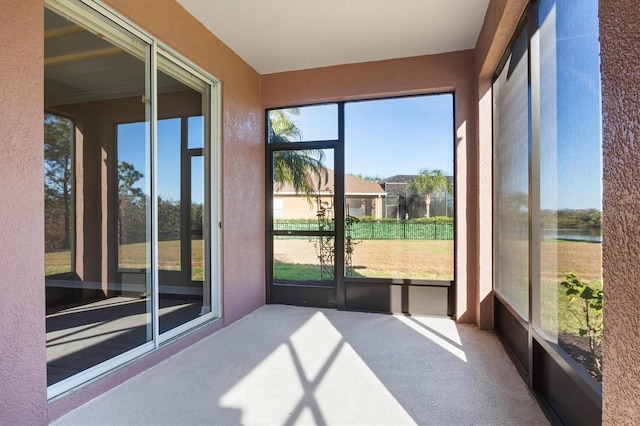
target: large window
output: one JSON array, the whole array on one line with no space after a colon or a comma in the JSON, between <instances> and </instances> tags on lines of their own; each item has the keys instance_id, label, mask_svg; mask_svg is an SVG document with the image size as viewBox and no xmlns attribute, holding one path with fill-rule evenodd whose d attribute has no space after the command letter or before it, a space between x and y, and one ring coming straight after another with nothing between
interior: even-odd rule
<instances>
[{"instance_id":1,"label":"large window","mask_svg":"<svg viewBox=\"0 0 640 426\"><path fill-rule=\"evenodd\" d=\"M45 195L47 330L47 378L50 398L157 347L164 342L220 315L216 245L218 215L216 195L217 151L212 141L216 102L214 80L183 61L97 3L93 9L79 2L47 0L45 14L45 142Z\"/></svg>"},{"instance_id":2,"label":"large window","mask_svg":"<svg viewBox=\"0 0 640 426\"><path fill-rule=\"evenodd\" d=\"M495 287L497 296L496 325L519 361L519 366L534 389L563 422L573 424L596 423L600 415L601 385L603 362L601 346L603 335L602 226L602 174L601 113L597 0L541 0L532 3L521 29L516 35L494 84L494 171Z\"/></svg>"},{"instance_id":3,"label":"large window","mask_svg":"<svg viewBox=\"0 0 640 426\"><path fill-rule=\"evenodd\" d=\"M540 309L536 326L550 342L557 344L599 381L602 377L602 261L601 254L602 188L600 84L597 4L596 0L576 2L544 0L540 2L540 104L540 249Z\"/></svg>"},{"instance_id":4,"label":"large window","mask_svg":"<svg viewBox=\"0 0 640 426\"><path fill-rule=\"evenodd\" d=\"M529 214L528 143L528 60L527 33L522 29L505 64L494 85L494 97L496 108L494 116L494 134L495 146L494 181L496 198L495 209L495 261L496 265L495 282L496 289L518 312L524 320L529 320L529 229L528 218Z\"/></svg>"},{"instance_id":5,"label":"large window","mask_svg":"<svg viewBox=\"0 0 640 426\"><path fill-rule=\"evenodd\" d=\"M346 274L353 277L393 278L454 281L454 151L453 94L442 94L350 103L345 107L345 158L347 217L351 217L345 232L349 243Z\"/></svg>"},{"instance_id":6,"label":"large window","mask_svg":"<svg viewBox=\"0 0 640 426\"><path fill-rule=\"evenodd\" d=\"M376 311L453 315L455 184L454 163L454 95L448 93L390 99L372 100L267 110L267 205L271 214L267 216L266 228L272 236L267 245L267 264L273 265L268 274L269 301Z\"/></svg>"}]
</instances>

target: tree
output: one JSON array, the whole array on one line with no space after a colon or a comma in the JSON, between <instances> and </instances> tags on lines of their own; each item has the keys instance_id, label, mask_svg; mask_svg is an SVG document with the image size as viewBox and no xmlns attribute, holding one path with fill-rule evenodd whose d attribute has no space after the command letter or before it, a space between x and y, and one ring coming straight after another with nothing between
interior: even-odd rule
<instances>
[{"instance_id":1,"label":"tree","mask_svg":"<svg viewBox=\"0 0 640 426\"><path fill-rule=\"evenodd\" d=\"M134 187L135 183L145 176L140 172L131 164L127 162L120 162L118 165L118 189L120 197L126 197L128 196L139 197L143 195L142 189Z\"/></svg>"},{"instance_id":2,"label":"tree","mask_svg":"<svg viewBox=\"0 0 640 426\"><path fill-rule=\"evenodd\" d=\"M47 250L62 250L70 248L72 187L73 173L72 164L73 142L73 124L70 120L51 114L45 113L44 122L44 174L45 196L46 228ZM61 227L59 221L63 222Z\"/></svg>"},{"instance_id":3,"label":"tree","mask_svg":"<svg viewBox=\"0 0 640 426\"><path fill-rule=\"evenodd\" d=\"M377 175L363 175L362 173L358 173L356 174L351 174L351 175L363 180L370 181L376 183L377 183L383 179L382 177L376 174Z\"/></svg>"},{"instance_id":4,"label":"tree","mask_svg":"<svg viewBox=\"0 0 640 426\"><path fill-rule=\"evenodd\" d=\"M445 192L450 192L451 184L442 170L438 169L433 170L427 169L420 169L419 174L414 181L409 184L409 188L414 190L425 197L426 217L430 217L430 213L431 195L439 195Z\"/></svg>"},{"instance_id":5,"label":"tree","mask_svg":"<svg viewBox=\"0 0 640 426\"><path fill-rule=\"evenodd\" d=\"M140 236L132 235L131 231L144 234L144 216L145 212L144 199L144 193L142 189L134 186L144 175L135 168L134 165L127 162L120 162L118 165L118 211L119 215L118 228L119 234L118 238L119 244L138 242Z\"/></svg>"},{"instance_id":6,"label":"tree","mask_svg":"<svg viewBox=\"0 0 640 426\"><path fill-rule=\"evenodd\" d=\"M313 194L317 192L328 180L328 172L324 164L324 152L318 148L310 150L288 150L276 151L273 155L273 179L280 187L287 183L293 186L296 193L302 193L311 203ZM269 143L289 143L302 139L302 132L296 125L291 116L299 113L297 109L271 111L269 115Z\"/></svg>"}]
</instances>

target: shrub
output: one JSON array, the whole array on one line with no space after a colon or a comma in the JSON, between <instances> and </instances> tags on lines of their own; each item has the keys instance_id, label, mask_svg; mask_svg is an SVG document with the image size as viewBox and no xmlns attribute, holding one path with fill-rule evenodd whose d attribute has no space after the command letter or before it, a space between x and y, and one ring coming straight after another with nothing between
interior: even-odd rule
<instances>
[{"instance_id":1,"label":"shrub","mask_svg":"<svg viewBox=\"0 0 640 426\"><path fill-rule=\"evenodd\" d=\"M598 372L602 375L602 357L599 353L598 348L602 345L603 331L603 291L601 290L602 284L596 280L589 282L583 281L577 277L574 273L567 273L564 280L559 284L566 289L566 295L569 296L569 302L571 305L574 301L578 301L578 308L571 311L581 324L581 326L578 331L580 336L587 338L590 352Z\"/></svg>"}]
</instances>

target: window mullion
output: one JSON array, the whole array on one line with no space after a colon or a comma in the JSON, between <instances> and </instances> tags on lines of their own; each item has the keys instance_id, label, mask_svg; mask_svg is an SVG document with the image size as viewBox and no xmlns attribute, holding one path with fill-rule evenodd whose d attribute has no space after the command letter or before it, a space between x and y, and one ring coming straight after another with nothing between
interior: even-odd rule
<instances>
[{"instance_id":1,"label":"window mullion","mask_svg":"<svg viewBox=\"0 0 640 426\"><path fill-rule=\"evenodd\" d=\"M159 279L158 256L158 203L157 166L158 162L157 153L158 144L157 131L158 112L157 91L157 42L151 44L150 60L148 61L150 68L148 74L149 80L148 94L151 102L147 104L150 109L149 123L150 127L151 179L151 204L151 268L152 302L153 306L152 313L152 319L153 339L156 349L159 344Z\"/></svg>"}]
</instances>

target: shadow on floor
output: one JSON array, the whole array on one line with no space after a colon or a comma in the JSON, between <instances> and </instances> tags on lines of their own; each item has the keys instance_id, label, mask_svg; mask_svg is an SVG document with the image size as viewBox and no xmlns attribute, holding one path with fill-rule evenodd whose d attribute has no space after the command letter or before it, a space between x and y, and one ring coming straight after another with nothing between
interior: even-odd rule
<instances>
[{"instance_id":1,"label":"shadow on floor","mask_svg":"<svg viewBox=\"0 0 640 426\"><path fill-rule=\"evenodd\" d=\"M457 324L447 318L411 317L272 305L263 307L226 328L210 336L58 420L56 425L89 424L394 424L477 424L534 425L548 423L533 396L516 371L495 336L471 326Z\"/></svg>"}]
</instances>

